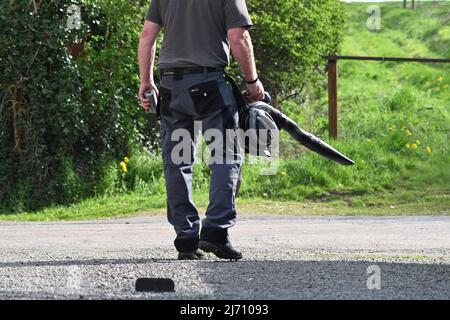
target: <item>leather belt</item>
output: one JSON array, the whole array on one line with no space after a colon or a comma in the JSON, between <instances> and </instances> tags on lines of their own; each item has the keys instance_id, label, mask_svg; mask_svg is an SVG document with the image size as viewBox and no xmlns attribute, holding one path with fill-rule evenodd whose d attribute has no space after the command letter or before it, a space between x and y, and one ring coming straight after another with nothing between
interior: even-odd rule
<instances>
[{"instance_id":1,"label":"leather belt","mask_svg":"<svg viewBox=\"0 0 450 320\"><path fill-rule=\"evenodd\" d=\"M184 75L197 74L209 73L216 72L224 72L224 69L222 68L200 67L196 68L192 67L194 68L175 68L161 69L160 71L160 75L161 77L168 76L174 76L174 79L182 79Z\"/></svg>"}]
</instances>

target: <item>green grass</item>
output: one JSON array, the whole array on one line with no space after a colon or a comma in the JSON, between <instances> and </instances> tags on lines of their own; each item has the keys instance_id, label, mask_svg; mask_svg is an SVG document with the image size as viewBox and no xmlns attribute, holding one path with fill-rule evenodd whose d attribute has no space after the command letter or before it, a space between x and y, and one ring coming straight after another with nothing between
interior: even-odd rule
<instances>
[{"instance_id":1,"label":"green grass","mask_svg":"<svg viewBox=\"0 0 450 320\"><path fill-rule=\"evenodd\" d=\"M410 191L404 190L394 193L382 192L360 195L349 193L324 194L320 197L314 199L299 201L286 200L282 201L273 200L261 197L251 198L238 198L239 214L266 215L325 216L350 216L369 215L373 216L432 215L450 215L448 204L450 200L450 194L449 190L429 189L424 191ZM165 215L165 196L142 194L134 192L118 196L111 196L86 200L70 206L51 207L37 212L28 212L17 214L0 214L0 221L62 221L100 219L148 215ZM204 213L208 203L208 198L206 192L196 192L195 201L199 208L200 213Z\"/></svg>"},{"instance_id":2,"label":"green grass","mask_svg":"<svg viewBox=\"0 0 450 320\"><path fill-rule=\"evenodd\" d=\"M450 64L436 64L339 61L340 141L331 143L357 161L353 168L338 167L312 154L287 161L283 167L287 174L281 185L275 177L265 186L270 197L269 185L273 185L277 197L301 200L301 195L307 198L320 196L320 194L349 192L363 195L372 193L413 194L417 191L441 189L446 193L450 187L449 149L448 144L450 128ZM388 3L380 4L383 29L378 32L369 31L365 26L368 4L350 4L348 12L347 35L342 47L342 55L384 56L409 57L413 56L442 58L450 56L449 45L445 37L435 36L450 23L450 3L423 3L416 11L403 9L399 3ZM318 92L312 92L312 100L300 107L291 103L284 104L284 111L314 133L326 137L327 119L326 83ZM284 155L302 154L291 141L284 139ZM258 194L264 179L258 184L250 182L251 193Z\"/></svg>"},{"instance_id":3,"label":"green grass","mask_svg":"<svg viewBox=\"0 0 450 320\"><path fill-rule=\"evenodd\" d=\"M152 212L165 206L165 199L157 195L152 196L134 193L121 195L101 197L85 200L79 203L68 206L64 206L50 207L37 212L26 212L15 214L4 214L0 215L0 220L7 221L48 221L71 220L83 220L107 218L111 218L128 214L137 213L145 211Z\"/></svg>"},{"instance_id":4,"label":"green grass","mask_svg":"<svg viewBox=\"0 0 450 320\"><path fill-rule=\"evenodd\" d=\"M240 212L306 215L433 215L450 214L450 156L448 144L450 129L450 64L435 64L339 61L340 140L331 144L357 161L354 167L342 167L308 151L283 134L281 148L282 156L279 173L274 176L260 176L258 166L245 166L239 204ZM383 30L377 32L369 31L365 26L368 15L366 11L369 4L347 4L349 18L347 26L347 34L340 54L353 55L450 58L450 2L423 2L416 11L402 9L400 3L380 3ZM123 195L114 195L86 200L70 206L49 208L34 213L6 214L0 215L0 220L72 220L113 217L132 214L162 214L165 206L165 191L161 160L136 152L130 156L129 172L125 175L123 183L118 183L116 173L110 172L110 180L122 190ZM327 99L326 82L321 87L312 89L306 103L300 106L292 102L283 103L283 110L306 129L323 137L327 136ZM207 207L209 175L206 165L199 165L195 173L195 198L202 211ZM132 192L125 192L124 184L131 187Z\"/></svg>"}]
</instances>

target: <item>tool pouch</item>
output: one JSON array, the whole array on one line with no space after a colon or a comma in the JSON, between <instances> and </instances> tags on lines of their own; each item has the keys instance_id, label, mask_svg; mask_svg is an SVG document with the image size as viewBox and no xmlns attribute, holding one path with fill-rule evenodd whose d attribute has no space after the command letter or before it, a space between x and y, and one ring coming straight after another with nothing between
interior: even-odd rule
<instances>
[{"instance_id":1,"label":"tool pouch","mask_svg":"<svg viewBox=\"0 0 450 320\"><path fill-rule=\"evenodd\" d=\"M199 116L205 116L214 113L223 109L225 105L222 95L220 91L218 82L214 80L195 85L189 88L189 92L196 112Z\"/></svg>"},{"instance_id":2,"label":"tool pouch","mask_svg":"<svg viewBox=\"0 0 450 320\"><path fill-rule=\"evenodd\" d=\"M168 88L160 87L160 93L156 110L156 112L158 119L161 119L161 116L166 116L170 117L172 114L170 108L171 96L171 92Z\"/></svg>"}]
</instances>

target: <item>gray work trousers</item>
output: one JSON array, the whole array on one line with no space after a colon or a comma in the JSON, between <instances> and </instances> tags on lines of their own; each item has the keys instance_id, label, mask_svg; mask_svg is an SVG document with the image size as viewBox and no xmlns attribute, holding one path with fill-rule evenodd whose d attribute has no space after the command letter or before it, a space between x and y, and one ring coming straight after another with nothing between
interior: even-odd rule
<instances>
[{"instance_id":1,"label":"gray work trousers","mask_svg":"<svg viewBox=\"0 0 450 320\"><path fill-rule=\"evenodd\" d=\"M224 140L222 153L212 154L212 158L223 157L223 161L213 161L209 165L211 172L209 207L206 212L206 216L202 223L193 200L193 167L199 132L195 132L200 124L202 133L208 146L212 145L213 141L207 141L205 134L210 129L218 130L227 138L227 132L239 129L239 119L237 105L230 85L224 80L222 72L206 72L202 74L191 74L185 75L180 79L170 75L161 77L160 104L161 128L161 144L162 148L166 183L168 220L173 226L177 235L175 246L179 252L192 252L197 249L199 239L214 242L226 242L228 237L227 230L236 224L236 194L238 186L243 158L240 148L238 138L234 140L236 148L227 148ZM187 132L189 140L181 139L181 132ZM186 155L186 148L180 148L180 142L191 152Z\"/></svg>"}]
</instances>

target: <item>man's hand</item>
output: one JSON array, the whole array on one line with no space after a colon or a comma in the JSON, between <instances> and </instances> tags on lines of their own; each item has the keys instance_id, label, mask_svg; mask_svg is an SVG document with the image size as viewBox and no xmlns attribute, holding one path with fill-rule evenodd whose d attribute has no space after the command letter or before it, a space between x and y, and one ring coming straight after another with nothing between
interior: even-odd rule
<instances>
[{"instance_id":1,"label":"man's hand","mask_svg":"<svg viewBox=\"0 0 450 320\"><path fill-rule=\"evenodd\" d=\"M263 101L265 96L265 91L263 86L261 82L258 80L256 83L252 84L247 84L247 88L249 96L252 101Z\"/></svg>"},{"instance_id":2,"label":"man's hand","mask_svg":"<svg viewBox=\"0 0 450 320\"><path fill-rule=\"evenodd\" d=\"M141 85L139 91L139 96L141 103L142 106L146 113L147 113L150 111L151 105L150 107L150 102L149 100L145 98L145 92L154 90L156 92L157 96L159 96L159 92L154 82L150 82L146 83L141 83Z\"/></svg>"}]
</instances>

